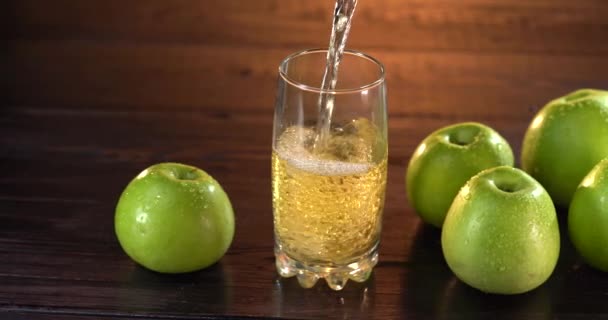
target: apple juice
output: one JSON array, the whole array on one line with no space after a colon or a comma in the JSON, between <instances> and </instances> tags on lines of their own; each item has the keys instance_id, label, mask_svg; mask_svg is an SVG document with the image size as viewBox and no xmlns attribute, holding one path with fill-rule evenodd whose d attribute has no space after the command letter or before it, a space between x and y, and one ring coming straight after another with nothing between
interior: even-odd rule
<instances>
[{"instance_id":1,"label":"apple juice","mask_svg":"<svg viewBox=\"0 0 608 320\"><path fill-rule=\"evenodd\" d=\"M378 245L381 228L381 219L386 181L387 161L386 142L381 139L377 129L366 119L357 119L340 128L333 127L321 151L313 147L316 134L315 127L292 126L286 129L277 141L272 154L272 182L275 231L277 246L291 258L303 263L315 265L343 265L357 260Z\"/></svg>"}]
</instances>

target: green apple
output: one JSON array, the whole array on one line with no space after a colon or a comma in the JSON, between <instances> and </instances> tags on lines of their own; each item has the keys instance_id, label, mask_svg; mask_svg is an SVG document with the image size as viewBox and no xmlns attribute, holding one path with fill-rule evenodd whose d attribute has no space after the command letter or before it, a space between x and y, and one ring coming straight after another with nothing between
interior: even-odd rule
<instances>
[{"instance_id":1,"label":"green apple","mask_svg":"<svg viewBox=\"0 0 608 320\"><path fill-rule=\"evenodd\" d=\"M442 229L441 242L444 256L449 267L459 279L471 286L485 292L500 294L518 294L534 289L546 281L556 266L560 249L560 237L556 212L550 196L538 182L522 170L506 166L502 166L485 170L473 177L462 187L449 210Z\"/></svg>"},{"instance_id":2,"label":"green apple","mask_svg":"<svg viewBox=\"0 0 608 320\"><path fill-rule=\"evenodd\" d=\"M484 169L504 165L512 166L514 161L511 148L506 140L493 129L480 123L466 122L444 127L432 133L421 142L410 160L406 173L406 189L409 202L424 221L437 227L441 227L451 203L461 187L473 176Z\"/></svg>"},{"instance_id":3,"label":"green apple","mask_svg":"<svg viewBox=\"0 0 608 320\"><path fill-rule=\"evenodd\" d=\"M569 208L568 221L568 225L570 238L574 246L586 262L592 266L603 271L608 271L608 157L595 166L582 181L576 190Z\"/></svg>"},{"instance_id":4,"label":"green apple","mask_svg":"<svg viewBox=\"0 0 608 320\"><path fill-rule=\"evenodd\" d=\"M205 172L195 167L176 163L162 163L151 166L143 171L128 184L118 202L115 215L115 232L122 248L136 262L149 269L164 273L179 273L195 271L206 267L218 261L225 253L231 244L234 233L234 213L228 197L217 181Z\"/></svg>"},{"instance_id":5,"label":"green apple","mask_svg":"<svg viewBox=\"0 0 608 320\"><path fill-rule=\"evenodd\" d=\"M529 126L525 135L522 146L521 159L522 168L540 182L548 191L556 205L567 207L576 188L586 174L602 159L608 156L608 91L582 89L550 102L539 111Z\"/></svg>"}]
</instances>

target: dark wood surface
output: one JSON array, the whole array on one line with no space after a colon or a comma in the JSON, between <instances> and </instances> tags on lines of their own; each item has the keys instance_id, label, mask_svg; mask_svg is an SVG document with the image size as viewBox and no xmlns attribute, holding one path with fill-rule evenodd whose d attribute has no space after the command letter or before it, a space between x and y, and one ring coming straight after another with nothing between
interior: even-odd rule
<instances>
[{"instance_id":1,"label":"dark wood surface","mask_svg":"<svg viewBox=\"0 0 608 320\"><path fill-rule=\"evenodd\" d=\"M442 258L438 230L422 224L405 199L404 176L406 165L416 145L432 130L459 121L482 121L504 134L518 156L523 134L535 111L550 99L582 87L608 88L608 1L537 0L533 1L480 0L360 1L348 46L371 53L386 64L389 93L389 173L380 262L370 280L363 284L349 283L343 291L333 292L321 283L311 289L300 289L295 279L279 279L274 268L270 184L270 143L277 66L282 58L293 51L327 45L332 1L233 0L229 1L76 1L8 0L0 4L4 43L0 52L0 237L0 318L27 319L159 318L348 318L471 319L497 317L536 319L608 317L608 276L584 265L573 250L564 228L562 208L562 250L558 267L547 283L532 292L516 296L491 296L469 288L454 277ZM217 265L196 273L170 276L154 273L135 265L122 251L113 233L113 216L117 198L130 179L147 166L162 161L179 161L199 166L218 179L232 200L237 221L234 245Z\"/></svg>"}]
</instances>

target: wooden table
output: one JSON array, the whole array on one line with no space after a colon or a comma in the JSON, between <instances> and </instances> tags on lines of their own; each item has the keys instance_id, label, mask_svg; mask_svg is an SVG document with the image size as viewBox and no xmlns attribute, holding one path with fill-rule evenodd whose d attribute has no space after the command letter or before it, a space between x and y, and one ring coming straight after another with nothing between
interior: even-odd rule
<instances>
[{"instance_id":1,"label":"wooden table","mask_svg":"<svg viewBox=\"0 0 608 320\"><path fill-rule=\"evenodd\" d=\"M8 47L0 55L0 162L0 319L86 319L151 318L160 319L229 318L347 318L470 319L494 317L529 319L608 317L608 276L584 265L572 248L564 228L565 210L561 209L562 251L556 270L548 282L532 292L515 296L494 296L475 291L455 278L442 258L438 230L421 223L405 198L404 173L413 149L428 133L442 126L461 121L480 121L493 127L506 137L518 156L524 131L535 112L548 100L584 86L608 89L608 6L604 0L467 1L360 1L349 46L368 52L386 64L389 89L389 173L380 261L368 283L349 283L343 291L334 292L321 282L311 289L301 289L295 279L279 279L274 268L270 182L271 131L277 64L292 51L325 45L332 1L159 1L4 1L0 16L7 25ZM154 273L136 265L122 251L114 235L113 218L117 198L130 179L147 166L161 161L177 161L199 166L215 177L230 195L236 216L236 237L227 255L217 264L198 273L171 276Z\"/></svg>"}]
</instances>

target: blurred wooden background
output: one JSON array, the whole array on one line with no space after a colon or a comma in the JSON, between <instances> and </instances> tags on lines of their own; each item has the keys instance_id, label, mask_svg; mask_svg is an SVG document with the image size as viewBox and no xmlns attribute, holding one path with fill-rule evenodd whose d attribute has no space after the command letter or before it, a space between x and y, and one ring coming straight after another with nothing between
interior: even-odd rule
<instances>
[{"instance_id":1,"label":"blurred wooden background","mask_svg":"<svg viewBox=\"0 0 608 320\"><path fill-rule=\"evenodd\" d=\"M7 66L1 79L10 105L18 107L123 110L144 111L159 110L261 113L270 116L272 112L278 62L289 53L306 48L327 46L334 2L330 0L295 1L291 0L171 0L91 0L87 1L71 0L9 0L0 5L9 45L0 58L1 65ZM455 117L470 120L480 116L529 117L528 110L539 107L549 99L580 87L608 88L608 0L360 0L354 20L348 47L372 54L385 63L388 75L390 115Z\"/></svg>"}]
</instances>

